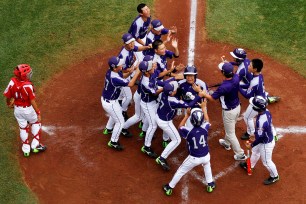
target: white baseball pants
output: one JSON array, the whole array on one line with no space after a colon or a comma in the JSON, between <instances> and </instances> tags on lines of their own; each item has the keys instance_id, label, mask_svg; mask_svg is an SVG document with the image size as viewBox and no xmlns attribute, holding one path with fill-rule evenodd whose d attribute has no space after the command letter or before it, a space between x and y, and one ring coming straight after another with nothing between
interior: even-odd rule
<instances>
[{"instance_id":1,"label":"white baseball pants","mask_svg":"<svg viewBox=\"0 0 306 204\"><path fill-rule=\"evenodd\" d=\"M147 103L141 100L141 102L140 103L145 116L146 121L148 125L148 128L146 132L145 142L145 146L150 147L153 136L157 128L156 118L156 114L158 106L158 102L154 101Z\"/></svg>"}]
</instances>

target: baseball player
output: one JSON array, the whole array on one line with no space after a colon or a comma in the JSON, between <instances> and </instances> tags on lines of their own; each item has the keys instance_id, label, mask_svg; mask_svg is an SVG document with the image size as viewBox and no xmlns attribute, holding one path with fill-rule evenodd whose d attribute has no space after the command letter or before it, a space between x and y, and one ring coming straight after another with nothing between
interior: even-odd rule
<instances>
[{"instance_id":1,"label":"baseball player","mask_svg":"<svg viewBox=\"0 0 306 204\"><path fill-rule=\"evenodd\" d=\"M178 85L177 81L172 81L168 83L165 83L157 111L156 121L158 125L163 131L163 138L170 138L171 142L166 146L164 150L161 154L156 160L157 164L161 165L166 171L170 169L166 160L170 154L174 151L179 144L180 144L181 140L180 136L176 128L173 123L173 119L176 114L176 108L184 108L193 107L198 101L199 103L201 98L197 95L193 98L195 99L189 103L187 103L175 97L177 91Z\"/></svg>"},{"instance_id":2,"label":"baseball player","mask_svg":"<svg viewBox=\"0 0 306 204\"><path fill-rule=\"evenodd\" d=\"M170 41L171 37L171 35L177 33L177 28L174 26L173 26L169 29L165 28L160 20L156 19L151 22L151 24L152 28L147 35L145 45L152 45L152 43L156 40L157 40L161 39L162 35L167 35L167 41L164 42L164 45L165 44ZM155 53L154 49L150 49L143 51L143 54L146 55L152 55L152 57Z\"/></svg>"},{"instance_id":3,"label":"baseball player","mask_svg":"<svg viewBox=\"0 0 306 204\"><path fill-rule=\"evenodd\" d=\"M151 61L143 61L139 64L139 68L143 75L142 78L140 85L141 86L140 91L141 89L141 100L140 104L143 111L144 111L145 119L148 124L144 145L141 149L142 152L153 158L157 158L157 154L152 150L151 146L151 142L154 134L157 128L156 119L155 120L158 104L157 102L158 94L162 92L163 88L158 89L157 82L157 77L159 73L158 71L155 71L156 67L156 64Z\"/></svg>"},{"instance_id":4,"label":"baseball player","mask_svg":"<svg viewBox=\"0 0 306 204\"><path fill-rule=\"evenodd\" d=\"M125 33L122 37L122 38L124 45L121 50L118 56L123 62L123 72L124 72L134 64L134 66L139 62L134 62L134 55L136 51L141 51L151 48L148 46L135 46L135 40L131 34L127 33ZM122 105L123 115L126 121L128 119L127 112L128 105L129 105L132 99L132 93L130 87L127 86L122 88L121 94L120 98L123 98Z\"/></svg>"},{"instance_id":5,"label":"baseball player","mask_svg":"<svg viewBox=\"0 0 306 204\"><path fill-rule=\"evenodd\" d=\"M133 67L128 70L130 71L122 74L122 70L123 62L119 58L114 56L110 58L108 62L109 68L106 74L105 79L104 88L102 92L101 101L103 108L109 116L108 122L106 126L106 130L110 130L114 124L114 127L112 133L111 139L108 143L108 146L117 150L122 150L123 148L118 141L119 140L119 136L123 128L124 120L122 113L122 108L119 103L118 99L122 88L126 86L131 87L134 85L136 80L140 73L138 67L137 68L135 74L131 80L129 77L133 71Z\"/></svg>"},{"instance_id":6,"label":"baseball player","mask_svg":"<svg viewBox=\"0 0 306 204\"><path fill-rule=\"evenodd\" d=\"M190 113L190 109L187 110L187 113L179 125L179 131L182 137L187 140L189 153L188 157L184 161L178 169L169 184L164 185L163 189L166 195L170 196L173 189L183 176L196 166L201 165L203 166L204 171L207 184L207 192L212 192L215 187L215 183L213 180L211 167L210 160L210 156L209 149L207 141L208 133L210 126L208 115L206 109L206 99L201 104L201 108L194 108ZM192 128L184 126L189 116L191 117Z\"/></svg>"},{"instance_id":7,"label":"baseball player","mask_svg":"<svg viewBox=\"0 0 306 204\"><path fill-rule=\"evenodd\" d=\"M252 73L248 71L248 68L250 64L250 60L247 58L247 54L245 50L241 48L237 48L232 52L230 52L231 56L234 58L235 62L229 62L232 64L238 66L238 68L236 72L237 75L238 73L240 80L240 87L243 89L248 89L248 88L253 77ZM279 101L280 99L280 97L276 96L267 96L268 102L270 103L274 103Z\"/></svg>"},{"instance_id":8,"label":"baseball player","mask_svg":"<svg viewBox=\"0 0 306 204\"><path fill-rule=\"evenodd\" d=\"M131 25L128 32L129 33L133 36L134 39L136 39L136 46L145 46L146 40L146 36L150 28L151 18L150 14L150 10L148 6L146 4L142 3L137 6L137 10L139 14L134 20ZM142 59L144 56L142 52L135 52L135 55L139 63Z\"/></svg>"},{"instance_id":9,"label":"baseball player","mask_svg":"<svg viewBox=\"0 0 306 204\"><path fill-rule=\"evenodd\" d=\"M219 143L227 150L230 150L232 145L235 154L234 157L235 160L245 160L246 156L243 149L241 149L240 145L235 133L235 125L241 109L240 105L240 101L238 96L239 86L239 79L238 75L234 74L234 69L232 64L227 62L221 62L218 66L225 80L222 83L212 95L210 95L205 91L201 91L199 86L194 85L195 90L201 94L198 96L204 97L212 101L219 99L222 107L222 115L224 126L225 131L225 135L224 139L219 139Z\"/></svg>"},{"instance_id":10,"label":"baseball player","mask_svg":"<svg viewBox=\"0 0 306 204\"><path fill-rule=\"evenodd\" d=\"M176 74L172 73L175 69L174 67L167 69L167 58L172 59L174 56L174 58L178 58L179 56L178 43L177 39L173 38L171 42L172 45L175 50L174 52L167 50L165 45L162 40L155 40L152 45L153 48L155 52L153 61L156 62L157 62L157 70L160 72L158 76L161 79L165 76L167 75L171 77L172 76L176 76Z\"/></svg>"},{"instance_id":11,"label":"baseball player","mask_svg":"<svg viewBox=\"0 0 306 204\"><path fill-rule=\"evenodd\" d=\"M272 116L268 109L266 109L267 101L264 97L260 96L251 97L249 101L252 106L254 110L258 112L258 116L256 117L255 139L253 135L250 139L252 142L246 142L246 148L252 148L252 154L250 159L251 161L251 168L253 169L260 157L263 164L268 170L270 175L268 179L264 180L264 184L267 185L273 184L279 180L279 175L276 166L272 160L272 155L275 144L275 141L273 135ZM242 168L247 169L247 165L246 162L241 162L240 165Z\"/></svg>"},{"instance_id":12,"label":"baseball player","mask_svg":"<svg viewBox=\"0 0 306 204\"><path fill-rule=\"evenodd\" d=\"M14 73L15 77L11 78L10 82L4 92L4 96L6 97L6 101L9 108L14 108L14 115L19 125L20 137L22 141L22 150L25 157L30 157L30 150L34 153L42 152L46 150L46 146L40 143L41 131L41 115L40 111L36 102L36 97L34 92L34 87L31 81L32 73L33 73L31 67L27 64L21 64L14 68ZM28 138L30 129L33 136L33 141L32 139L31 146Z\"/></svg>"},{"instance_id":13,"label":"baseball player","mask_svg":"<svg viewBox=\"0 0 306 204\"><path fill-rule=\"evenodd\" d=\"M239 90L240 92L245 98L250 99L251 97L260 96L267 99L268 95L268 94L265 90L263 75L262 76L261 71L263 67L263 63L261 59L252 59L250 64L248 68L248 70L253 76L252 80L250 82L249 86L247 90L243 89L240 86ZM243 140L248 140L250 136L254 134L255 129L254 124L254 118L257 116L258 112L253 109L251 104L250 103L244 115L244 120L246 124L247 128L247 132L244 133L241 138ZM276 132L274 128L273 129L274 135L276 135Z\"/></svg>"}]
</instances>

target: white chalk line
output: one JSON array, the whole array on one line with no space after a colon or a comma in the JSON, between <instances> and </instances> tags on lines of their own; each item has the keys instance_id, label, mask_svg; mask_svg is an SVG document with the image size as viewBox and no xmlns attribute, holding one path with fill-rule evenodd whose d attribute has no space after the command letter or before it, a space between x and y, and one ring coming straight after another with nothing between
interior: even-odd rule
<instances>
[{"instance_id":1,"label":"white chalk line","mask_svg":"<svg viewBox=\"0 0 306 204\"><path fill-rule=\"evenodd\" d=\"M189 41L188 58L188 65L194 65L195 47L195 38L196 26L196 22L197 4L197 0L191 0L190 20L190 28Z\"/></svg>"}]
</instances>

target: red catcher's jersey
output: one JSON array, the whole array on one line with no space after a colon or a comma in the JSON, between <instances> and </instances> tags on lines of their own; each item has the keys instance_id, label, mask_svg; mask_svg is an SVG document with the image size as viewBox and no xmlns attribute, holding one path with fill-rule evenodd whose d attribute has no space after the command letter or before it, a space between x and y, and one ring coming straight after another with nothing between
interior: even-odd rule
<instances>
[{"instance_id":1,"label":"red catcher's jersey","mask_svg":"<svg viewBox=\"0 0 306 204\"><path fill-rule=\"evenodd\" d=\"M31 104L31 100L35 99L34 88L31 82L27 81L20 81L16 78L12 78L4 92L4 96L8 98L13 98L15 99L14 104L18 106L30 106Z\"/></svg>"}]
</instances>

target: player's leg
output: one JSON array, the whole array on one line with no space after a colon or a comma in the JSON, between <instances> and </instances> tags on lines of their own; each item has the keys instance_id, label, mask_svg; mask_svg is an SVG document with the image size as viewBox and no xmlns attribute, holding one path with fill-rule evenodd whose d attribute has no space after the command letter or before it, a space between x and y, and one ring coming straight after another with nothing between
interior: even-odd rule
<instances>
[{"instance_id":1,"label":"player's leg","mask_svg":"<svg viewBox=\"0 0 306 204\"><path fill-rule=\"evenodd\" d=\"M23 111L24 111L22 107L15 107L14 110L14 115L18 123L20 132L20 137L22 141L22 150L24 154L24 156L29 156L30 154L30 146L28 138L29 134L29 128L30 128L28 124L26 119L24 117Z\"/></svg>"},{"instance_id":2,"label":"player's leg","mask_svg":"<svg viewBox=\"0 0 306 204\"><path fill-rule=\"evenodd\" d=\"M244 140L250 139L249 138L249 136L254 134L255 130L254 119L258 114L258 112L253 110L252 105L248 104L250 105L248 106L246 111L244 115L244 122L246 123L247 129L246 133L240 138Z\"/></svg>"},{"instance_id":3,"label":"player's leg","mask_svg":"<svg viewBox=\"0 0 306 204\"><path fill-rule=\"evenodd\" d=\"M175 187L182 177L183 176L192 169L200 163L200 162L196 160L198 159L189 155L183 162L176 172L172 179L169 183L169 187L174 188L176 188Z\"/></svg>"},{"instance_id":4,"label":"player's leg","mask_svg":"<svg viewBox=\"0 0 306 204\"><path fill-rule=\"evenodd\" d=\"M131 88L126 86L127 87L122 87L121 91L123 95L122 108L122 113L126 121L128 119L127 112L126 114L129 105L132 99L132 95Z\"/></svg>"},{"instance_id":5,"label":"player's leg","mask_svg":"<svg viewBox=\"0 0 306 204\"><path fill-rule=\"evenodd\" d=\"M263 144L260 144L256 145L256 146L252 148L252 153L250 158L251 164L251 168L254 168L256 165L260 157L260 146Z\"/></svg>"},{"instance_id":6,"label":"player's leg","mask_svg":"<svg viewBox=\"0 0 306 204\"><path fill-rule=\"evenodd\" d=\"M270 174L270 177L278 177L278 172L275 164L272 160L272 155L275 144L275 143L274 139L272 142L266 144L262 144L260 153L261 155L261 159L264 166L266 167Z\"/></svg>"},{"instance_id":7,"label":"player's leg","mask_svg":"<svg viewBox=\"0 0 306 204\"><path fill-rule=\"evenodd\" d=\"M223 120L225 131L225 141L231 145L235 154L234 156L235 160L245 160L246 158L244 151L240 146L240 144L236 136L235 131L235 127L237 120L238 117L240 113L240 106L238 106L238 107L232 110L227 111L223 110L222 112L223 116Z\"/></svg>"},{"instance_id":8,"label":"player's leg","mask_svg":"<svg viewBox=\"0 0 306 204\"><path fill-rule=\"evenodd\" d=\"M210 158L210 153L209 153L205 156L200 158L200 160L201 160L204 171L205 177L207 184L207 190L208 192L212 192L215 187L215 183L213 179L211 167Z\"/></svg>"},{"instance_id":9,"label":"player's leg","mask_svg":"<svg viewBox=\"0 0 306 204\"><path fill-rule=\"evenodd\" d=\"M181 142L181 138L177 130L172 121L164 121L158 118L157 121L157 123L162 130L170 137L171 141L165 148L161 155L162 158L167 159L170 154L178 147Z\"/></svg>"},{"instance_id":10,"label":"player's leg","mask_svg":"<svg viewBox=\"0 0 306 204\"><path fill-rule=\"evenodd\" d=\"M140 105L141 97L140 99L140 94L136 91L135 91L133 99L134 100L135 108L135 114L126 121L124 125L124 129L127 129L141 120L142 111Z\"/></svg>"}]
</instances>

